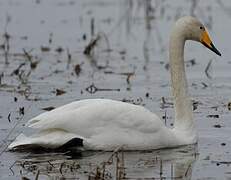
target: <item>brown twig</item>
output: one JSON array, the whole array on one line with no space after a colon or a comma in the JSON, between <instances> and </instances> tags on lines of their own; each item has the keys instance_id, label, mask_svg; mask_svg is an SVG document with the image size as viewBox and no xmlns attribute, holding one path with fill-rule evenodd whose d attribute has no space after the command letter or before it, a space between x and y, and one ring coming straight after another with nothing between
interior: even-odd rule
<instances>
[{"instance_id":1,"label":"brown twig","mask_svg":"<svg viewBox=\"0 0 231 180\"><path fill-rule=\"evenodd\" d=\"M88 44L84 50L83 54L84 53L86 55L91 55L92 50L93 50L97 43L100 38L99 34L96 38L91 40L89 44Z\"/></svg>"}]
</instances>

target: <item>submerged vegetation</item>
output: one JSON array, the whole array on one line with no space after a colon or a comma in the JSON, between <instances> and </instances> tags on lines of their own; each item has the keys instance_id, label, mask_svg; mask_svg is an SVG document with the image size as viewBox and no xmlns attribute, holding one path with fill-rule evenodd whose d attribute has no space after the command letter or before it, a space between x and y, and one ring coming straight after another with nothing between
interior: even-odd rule
<instances>
[{"instance_id":1,"label":"submerged vegetation","mask_svg":"<svg viewBox=\"0 0 231 180\"><path fill-rule=\"evenodd\" d=\"M230 121L231 100L230 91L230 78L229 39L229 25L231 2L219 0L206 1L192 0L183 1L173 0L101 0L73 1L53 0L48 2L40 0L32 1L21 0L7 1L0 0L2 10L0 14L0 21L3 26L0 30L0 130L0 173L2 178L21 179L133 179L216 179L230 178ZM186 57L186 69L192 75L188 85L193 94L193 110L201 138L197 147L186 147L161 151L141 152L126 152L120 147L113 152L93 152L75 153L71 151L46 153L47 152L26 152L16 153L7 151L7 145L22 131L26 121L41 112L49 111L60 105L76 100L95 97L116 99L122 101L144 106L151 110L159 111L159 115L168 127L173 126L173 108L172 100L169 94L170 89L168 78L169 71L168 52L168 44L170 28L175 20L184 15L193 15L198 17L217 38L216 40L225 55L223 60L218 62L213 55L203 56L204 49L195 46L185 47L190 57Z\"/></svg>"}]
</instances>

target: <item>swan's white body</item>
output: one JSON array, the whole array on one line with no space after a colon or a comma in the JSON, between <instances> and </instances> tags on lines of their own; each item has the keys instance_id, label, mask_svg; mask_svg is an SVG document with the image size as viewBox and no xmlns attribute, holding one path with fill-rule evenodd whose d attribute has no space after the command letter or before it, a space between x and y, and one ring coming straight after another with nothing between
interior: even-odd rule
<instances>
[{"instance_id":1,"label":"swan's white body","mask_svg":"<svg viewBox=\"0 0 231 180\"><path fill-rule=\"evenodd\" d=\"M86 99L88 100L77 101L63 106L49 112L44 113L32 119L28 122L28 126L42 131L34 136L30 137L19 136L17 141L14 142L9 146L10 148L22 145L31 144L37 145L49 148L56 148L61 146L73 138L79 138L83 139L83 146L85 149L98 150L113 150L117 147L123 145L126 150L140 150L153 149L167 147L171 147L179 145L188 144L195 141L194 137L187 137L187 132L183 133L183 132L178 133L176 131L166 128L162 121L153 113L141 106L131 104L107 99Z\"/></svg>"},{"instance_id":2,"label":"swan's white body","mask_svg":"<svg viewBox=\"0 0 231 180\"><path fill-rule=\"evenodd\" d=\"M16 140L9 145L9 150L16 147L36 145L48 148L58 148L74 138L78 138L82 140L84 149L95 150L113 150L119 146L123 146L125 150L139 150L156 149L168 147L174 147L189 144L197 143L197 135L194 124L192 113L191 101L188 97L183 55L184 55L184 43L188 39L198 40L201 32L194 29L202 25L193 17L185 17L178 20L172 31L170 41L170 58L171 76L173 96L175 112L175 125L173 129L167 128L159 118L153 113L141 106L134 105L127 103L106 99L90 99L73 102L48 112L46 112L30 120L27 125L32 128L38 129L39 132L29 137L27 137L22 134L17 137Z\"/></svg>"}]
</instances>

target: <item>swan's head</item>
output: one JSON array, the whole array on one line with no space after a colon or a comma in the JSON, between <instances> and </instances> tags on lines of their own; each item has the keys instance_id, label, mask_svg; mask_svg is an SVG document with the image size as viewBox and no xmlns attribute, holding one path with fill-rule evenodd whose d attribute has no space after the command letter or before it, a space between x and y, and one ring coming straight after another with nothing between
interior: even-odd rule
<instances>
[{"instance_id":1,"label":"swan's head","mask_svg":"<svg viewBox=\"0 0 231 180\"><path fill-rule=\"evenodd\" d=\"M221 56L221 53L217 50L213 44L209 35L208 32L205 27L200 21L193 17L187 16L180 18L176 23L176 25L174 29L181 33L185 39L186 40L192 40L200 42L205 46L214 52L218 55Z\"/></svg>"}]
</instances>

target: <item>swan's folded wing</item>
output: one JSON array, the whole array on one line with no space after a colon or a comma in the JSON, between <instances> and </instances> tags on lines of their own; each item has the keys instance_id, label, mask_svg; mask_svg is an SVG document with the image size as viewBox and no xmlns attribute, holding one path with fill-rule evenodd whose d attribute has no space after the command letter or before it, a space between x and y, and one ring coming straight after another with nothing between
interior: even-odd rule
<instances>
[{"instance_id":1,"label":"swan's folded wing","mask_svg":"<svg viewBox=\"0 0 231 180\"><path fill-rule=\"evenodd\" d=\"M99 134L106 129L114 129L118 128L122 131L126 130L127 131L131 130L144 133L153 133L158 131L164 126L162 121L153 113L141 106L134 105L118 101L108 100L99 100L95 99L97 100L91 101L94 103L85 103L85 105L79 106L74 106L78 108L73 108L74 105L69 104L65 107L61 107L54 111L47 113L42 114L32 119L33 123L29 123L29 127L35 128L41 131L52 129L61 129L64 131L79 135L86 138L90 138L91 136ZM69 106L71 108L66 108Z\"/></svg>"},{"instance_id":2,"label":"swan's folded wing","mask_svg":"<svg viewBox=\"0 0 231 180\"><path fill-rule=\"evenodd\" d=\"M114 147L114 145L122 143L123 144L130 144L131 148L135 146L136 142L140 144L148 143L150 138L154 133L157 139L164 126L163 122L153 113L141 106L134 105L117 101L107 100L95 100L94 103L87 103L81 106L76 106L69 104L54 111L42 114L32 119L33 123L29 123L29 127L35 128L39 129L39 133L31 136L32 137L19 136L9 147L9 148L27 145L37 145L52 148L60 147L74 138L79 138L83 140L85 144L93 149L108 149L107 145L110 141L112 143L110 147ZM130 142L132 137L135 137L134 142Z\"/></svg>"},{"instance_id":3,"label":"swan's folded wing","mask_svg":"<svg viewBox=\"0 0 231 180\"><path fill-rule=\"evenodd\" d=\"M75 101L65 105L59 107L47 112L45 112L31 119L27 122L26 126L31 127L37 128L35 124L42 120L44 120L53 119L55 115L56 116L60 116L58 115L67 112L71 112L76 110L81 107L91 105L100 101L100 99L87 99L85 100Z\"/></svg>"}]
</instances>

